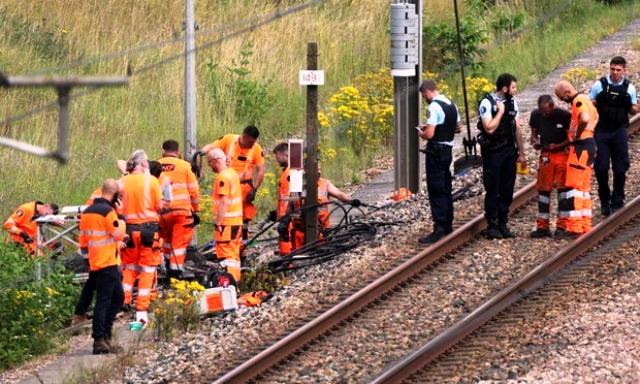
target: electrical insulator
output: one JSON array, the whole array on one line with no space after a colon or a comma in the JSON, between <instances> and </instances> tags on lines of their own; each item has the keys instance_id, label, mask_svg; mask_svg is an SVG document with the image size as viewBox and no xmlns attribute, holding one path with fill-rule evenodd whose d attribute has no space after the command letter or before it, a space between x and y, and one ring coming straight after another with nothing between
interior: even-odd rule
<instances>
[{"instance_id":1,"label":"electrical insulator","mask_svg":"<svg viewBox=\"0 0 640 384\"><path fill-rule=\"evenodd\" d=\"M418 64L419 52L419 20L416 11L416 5L408 3L399 3L397 4L391 4L391 26L390 30L391 42L391 76L402 77L416 76L415 69Z\"/></svg>"}]
</instances>

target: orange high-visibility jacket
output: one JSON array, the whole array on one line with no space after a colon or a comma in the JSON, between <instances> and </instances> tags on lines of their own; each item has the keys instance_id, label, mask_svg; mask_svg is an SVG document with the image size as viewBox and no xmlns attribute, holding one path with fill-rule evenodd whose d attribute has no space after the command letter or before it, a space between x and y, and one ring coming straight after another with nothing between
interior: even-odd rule
<instances>
[{"instance_id":1,"label":"orange high-visibility jacket","mask_svg":"<svg viewBox=\"0 0 640 384\"><path fill-rule=\"evenodd\" d=\"M277 204L276 217L279 219L286 215L288 210L290 193L289 190L289 185L290 181L289 176L289 172L290 168L286 167L282 172L279 179L278 190L278 200Z\"/></svg>"},{"instance_id":2,"label":"orange high-visibility jacket","mask_svg":"<svg viewBox=\"0 0 640 384\"><path fill-rule=\"evenodd\" d=\"M17 208L3 224L3 228L9 232L12 240L21 243L24 241L20 236L21 233L25 233L34 240L37 234L37 224L35 221L37 214L36 206L43 203L38 201L34 201L23 204Z\"/></svg>"},{"instance_id":3,"label":"orange high-visibility jacket","mask_svg":"<svg viewBox=\"0 0 640 384\"><path fill-rule=\"evenodd\" d=\"M158 160L162 165L162 174L168 177L171 182L171 190L172 194L169 206L169 210L184 210L188 215L191 210L196 212L199 210L200 194L198 182L193 172L192 172L190 163L178 158L166 156Z\"/></svg>"},{"instance_id":4,"label":"orange high-visibility jacket","mask_svg":"<svg viewBox=\"0 0 640 384\"><path fill-rule=\"evenodd\" d=\"M242 215L242 199L240 181L237 172L231 168L226 168L216 175L213 186L212 198L213 200L213 209L214 217L218 211L218 206L223 197L227 196L230 201L226 208L224 218L220 222L223 226L241 225L243 224Z\"/></svg>"},{"instance_id":5,"label":"orange high-visibility jacket","mask_svg":"<svg viewBox=\"0 0 640 384\"><path fill-rule=\"evenodd\" d=\"M257 142L250 148L241 148L239 142L240 135L234 134L227 134L217 140L213 144L213 146L224 151L228 158L230 158L230 165L238 174L242 181L252 179L254 165L255 166L259 166L264 164L264 155L261 147Z\"/></svg>"},{"instance_id":6,"label":"orange high-visibility jacket","mask_svg":"<svg viewBox=\"0 0 640 384\"><path fill-rule=\"evenodd\" d=\"M139 224L147 222L158 222L163 198L162 191L158 179L147 173L136 173L127 175L119 180L122 205L122 213L127 224Z\"/></svg>"},{"instance_id":7,"label":"orange high-visibility jacket","mask_svg":"<svg viewBox=\"0 0 640 384\"><path fill-rule=\"evenodd\" d=\"M101 197L102 195L102 188L100 187L98 187L85 202L84 205L92 205L95 199Z\"/></svg>"},{"instance_id":8,"label":"orange high-visibility jacket","mask_svg":"<svg viewBox=\"0 0 640 384\"><path fill-rule=\"evenodd\" d=\"M122 240L125 234L126 227L124 221L118 219L115 209L111 206L107 200L100 197L95 199L93 204L84 210L80 218L79 231L79 243L83 255L88 255L90 270L95 271L111 266L120 264L120 260L118 256L118 241Z\"/></svg>"},{"instance_id":9,"label":"orange high-visibility jacket","mask_svg":"<svg viewBox=\"0 0 640 384\"><path fill-rule=\"evenodd\" d=\"M571 119L569 133L568 132L569 141L574 141L574 137L577 131L581 112L584 111L589 112L590 120L587 126L578 138L580 140L593 137L596 124L597 124L599 117L597 110L587 95L582 94L578 94L573 100L571 104Z\"/></svg>"}]
</instances>

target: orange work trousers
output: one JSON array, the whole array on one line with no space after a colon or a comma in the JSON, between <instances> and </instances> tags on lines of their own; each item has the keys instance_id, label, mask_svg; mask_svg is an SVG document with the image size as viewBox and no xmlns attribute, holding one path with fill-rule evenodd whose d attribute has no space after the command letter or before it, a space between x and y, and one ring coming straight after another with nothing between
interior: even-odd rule
<instances>
[{"instance_id":1,"label":"orange work trousers","mask_svg":"<svg viewBox=\"0 0 640 384\"><path fill-rule=\"evenodd\" d=\"M157 274L157 267L161 261L158 228L157 223L150 224L127 225L127 232L130 238L127 243L127 247L122 251L122 267L123 281L122 281L125 297L124 304L131 304L133 287L137 279L138 295L136 302L136 311L148 311L153 292L156 288Z\"/></svg>"},{"instance_id":2,"label":"orange work trousers","mask_svg":"<svg viewBox=\"0 0 640 384\"><path fill-rule=\"evenodd\" d=\"M305 230L304 221L300 219L295 219L292 226L290 238L292 244L291 251L298 249L305 244ZM330 226L330 216L328 211L322 210L318 212L318 222L320 231L318 231L318 240L323 238L322 231L328 229Z\"/></svg>"},{"instance_id":3,"label":"orange work trousers","mask_svg":"<svg viewBox=\"0 0 640 384\"><path fill-rule=\"evenodd\" d=\"M256 208L252 202L247 202L247 197L248 193L252 190L252 185L246 181L245 183L241 183L241 192L243 208L243 222L249 222L253 220L256 214Z\"/></svg>"},{"instance_id":4,"label":"orange work trousers","mask_svg":"<svg viewBox=\"0 0 640 384\"><path fill-rule=\"evenodd\" d=\"M160 225L160 235L163 240L163 250L164 260L169 260L169 269L177 271L184 271L184 266L187 248L193 237L194 232L193 219L191 215L185 215L185 212L181 210L166 213L161 216Z\"/></svg>"},{"instance_id":5,"label":"orange work trousers","mask_svg":"<svg viewBox=\"0 0 640 384\"><path fill-rule=\"evenodd\" d=\"M567 221L567 231L572 233L579 234L585 233L591 230L592 226L592 204L590 194L593 169L593 164L596 152L595 141L591 138L572 142L569 151L565 183L565 190L562 197L568 199L567 206L570 209L565 214Z\"/></svg>"},{"instance_id":6,"label":"orange work trousers","mask_svg":"<svg viewBox=\"0 0 640 384\"><path fill-rule=\"evenodd\" d=\"M226 271L232 275L237 282L240 282L241 278L241 270L240 251L242 244L242 226L237 225L226 226L222 226L222 231L214 230L215 248L217 259L221 260L220 265L226 268Z\"/></svg>"},{"instance_id":7,"label":"orange work trousers","mask_svg":"<svg viewBox=\"0 0 640 384\"><path fill-rule=\"evenodd\" d=\"M568 154L565 150L558 152L541 152L539 160L536 186L538 191L538 216L536 222L537 229L549 229L550 225L550 215L551 191L554 189L558 190L558 206L560 211L566 204L560 197L561 192L565 189L565 184ZM567 217L559 214L556 224L556 228L567 230Z\"/></svg>"}]
</instances>

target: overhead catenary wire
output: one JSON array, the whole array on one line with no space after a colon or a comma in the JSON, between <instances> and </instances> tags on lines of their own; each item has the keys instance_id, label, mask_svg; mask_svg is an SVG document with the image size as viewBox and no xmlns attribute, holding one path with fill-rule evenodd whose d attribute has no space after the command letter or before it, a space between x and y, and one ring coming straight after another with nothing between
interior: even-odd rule
<instances>
[{"instance_id":1,"label":"overhead catenary wire","mask_svg":"<svg viewBox=\"0 0 640 384\"><path fill-rule=\"evenodd\" d=\"M214 40L195 47L194 49L169 56L158 61L141 67L136 70L131 70L130 77L145 73L165 65L188 54L213 47L226 41L252 31L276 21L282 18L302 11L313 6L326 2L328 0L312 0L306 3L290 7L283 10L279 8L275 11L267 15L237 22L230 23L216 28L222 30L230 25L242 25L249 23L247 27L241 28ZM8 126L18 121L22 120L58 106L57 100L40 105L32 109L6 118L0 122L0 126ZM97 92L100 88L90 88L83 91L72 93L69 100L76 99ZM126 55L124 50L109 55L105 55L105 57L121 55L119 57ZM202 34L209 33L213 33L214 29L202 31ZM137 48L139 50L148 50L145 45ZM170 44L171 40L155 44L165 43L164 45ZM80 63L74 66L90 65L86 63ZM51 68L60 68L64 69L65 65ZM93 60L98 58L86 60L88 61ZM257 20L252 23L251 20Z\"/></svg>"}]
</instances>

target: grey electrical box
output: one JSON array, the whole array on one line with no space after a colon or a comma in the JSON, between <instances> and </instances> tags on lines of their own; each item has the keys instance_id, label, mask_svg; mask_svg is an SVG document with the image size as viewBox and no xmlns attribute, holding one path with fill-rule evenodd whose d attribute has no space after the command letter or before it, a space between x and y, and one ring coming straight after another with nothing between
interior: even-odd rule
<instances>
[{"instance_id":1,"label":"grey electrical box","mask_svg":"<svg viewBox=\"0 0 640 384\"><path fill-rule=\"evenodd\" d=\"M415 68L418 64L419 54L419 20L415 4L407 3L400 3L396 4L391 4L391 25L390 29L391 43L391 76L404 77L416 76Z\"/></svg>"}]
</instances>

